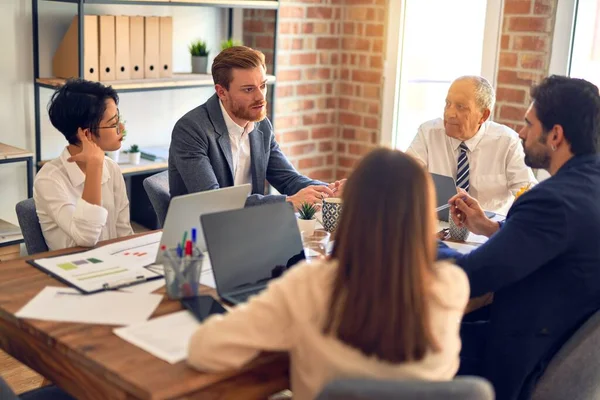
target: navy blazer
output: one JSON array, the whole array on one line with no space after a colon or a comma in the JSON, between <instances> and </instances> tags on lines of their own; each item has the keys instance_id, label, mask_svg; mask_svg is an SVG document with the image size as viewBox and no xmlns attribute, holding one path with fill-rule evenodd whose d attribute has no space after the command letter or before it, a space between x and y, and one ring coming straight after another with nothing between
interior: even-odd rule
<instances>
[{"instance_id":1,"label":"navy blazer","mask_svg":"<svg viewBox=\"0 0 600 400\"><path fill-rule=\"evenodd\" d=\"M169 164L168 168L170 192L172 197L185 194L234 186L232 153L230 138L220 105L218 96L214 94L207 102L188 112L177 122L173 130L169 152ZM310 185L327 185L323 182L312 180L298 173L282 152L275 139L271 122L267 118L255 124L254 130L249 133L251 159L252 193L246 202L246 206L285 201L285 195L294 195L300 190ZM265 179L283 195L265 195Z\"/></svg>"},{"instance_id":2,"label":"navy blazer","mask_svg":"<svg viewBox=\"0 0 600 400\"><path fill-rule=\"evenodd\" d=\"M505 223L487 242L469 254L461 255L450 249L440 249L440 258L452 257L468 273L473 297L489 292L495 293L490 312L490 329L484 358L483 375L493 382L498 399L527 399L551 358L586 319L600 308L600 157L595 155L573 157L552 177L542 182L518 198L510 209Z\"/></svg>"}]
</instances>

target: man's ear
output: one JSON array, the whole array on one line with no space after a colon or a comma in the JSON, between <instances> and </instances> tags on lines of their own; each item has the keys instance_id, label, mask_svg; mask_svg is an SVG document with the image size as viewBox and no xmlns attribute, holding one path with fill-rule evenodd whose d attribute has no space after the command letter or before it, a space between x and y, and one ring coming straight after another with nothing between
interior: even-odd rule
<instances>
[{"instance_id":1,"label":"man's ear","mask_svg":"<svg viewBox=\"0 0 600 400\"><path fill-rule=\"evenodd\" d=\"M481 119L480 120L480 124L482 124L487 121L491 114L491 111L487 108L483 110L483 114Z\"/></svg>"},{"instance_id":2,"label":"man's ear","mask_svg":"<svg viewBox=\"0 0 600 400\"><path fill-rule=\"evenodd\" d=\"M549 145L553 146L555 148L559 148L560 144L566 143L563 127L557 124L552 127L548 134L548 138L547 140Z\"/></svg>"},{"instance_id":3,"label":"man's ear","mask_svg":"<svg viewBox=\"0 0 600 400\"><path fill-rule=\"evenodd\" d=\"M215 90L216 92L218 97L223 100L226 96L226 94L227 90L222 86L220 84L216 84L215 86Z\"/></svg>"}]
</instances>

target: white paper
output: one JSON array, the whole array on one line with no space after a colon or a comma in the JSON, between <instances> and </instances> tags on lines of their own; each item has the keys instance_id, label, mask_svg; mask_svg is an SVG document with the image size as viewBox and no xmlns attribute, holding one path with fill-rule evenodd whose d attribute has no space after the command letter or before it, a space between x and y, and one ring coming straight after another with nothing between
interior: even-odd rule
<instances>
[{"instance_id":1,"label":"white paper","mask_svg":"<svg viewBox=\"0 0 600 400\"><path fill-rule=\"evenodd\" d=\"M58 257L48 258L35 260L35 262L52 273L71 283L84 291L89 292L131 283L157 277L156 273L144 268L155 261L162 232L157 232L79 253Z\"/></svg>"},{"instance_id":2,"label":"white paper","mask_svg":"<svg viewBox=\"0 0 600 400\"><path fill-rule=\"evenodd\" d=\"M142 293L149 294L162 287L165 285L165 279L163 278L158 279L143 283L130 286L120 289L120 291L128 293Z\"/></svg>"},{"instance_id":3,"label":"white paper","mask_svg":"<svg viewBox=\"0 0 600 400\"><path fill-rule=\"evenodd\" d=\"M114 291L107 291L85 296L75 289L60 287L46 287L19 311L15 315L20 318L26 318L55 321L110 325L129 325L146 321L154 311L162 299L162 295L125 293Z\"/></svg>"},{"instance_id":4,"label":"white paper","mask_svg":"<svg viewBox=\"0 0 600 400\"><path fill-rule=\"evenodd\" d=\"M458 252L462 254L466 254L477 248L479 246L475 245L466 243L460 243L448 241L443 242L449 247L454 249L458 251Z\"/></svg>"},{"instance_id":5,"label":"white paper","mask_svg":"<svg viewBox=\"0 0 600 400\"><path fill-rule=\"evenodd\" d=\"M185 360L187 358L188 346L191 337L199 325L195 317L189 312L184 310L176 313L161 317L139 324L113 330L116 335L160 359L172 364Z\"/></svg>"}]
</instances>

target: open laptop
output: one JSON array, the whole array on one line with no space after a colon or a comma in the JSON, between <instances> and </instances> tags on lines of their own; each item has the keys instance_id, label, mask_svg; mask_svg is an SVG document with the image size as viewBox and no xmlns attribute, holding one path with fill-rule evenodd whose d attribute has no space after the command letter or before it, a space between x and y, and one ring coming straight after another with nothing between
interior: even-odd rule
<instances>
[{"instance_id":1,"label":"open laptop","mask_svg":"<svg viewBox=\"0 0 600 400\"><path fill-rule=\"evenodd\" d=\"M163 232L159 248L164 244L169 248L175 248L181 241L184 232L188 231L188 238L190 238L192 228L196 228L197 232L197 240L196 245L202 252L206 251L206 245L200 223L199 217L204 214L243 208L247 198L251 191L251 184L242 185L178 196L171 199L163 228ZM158 264L162 263L162 252L158 250L156 262Z\"/></svg>"},{"instance_id":2,"label":"open laptop","mask_svg":"<svg viewBox=\"0 0 600 400\"><path fill-rule=\"evenodd\" d=\"M221 299L232 304L244 302L250 296L262 291L270 280L279 276L288 268L305 258L302 243L293 208L289 203L283 202L236 210L202 215L201 221L214 275L217 291Z\"/></svg>"},{"instance_id":3,"label":"open laptop","mask_svg":"<svg viewBox=\"0 0 600 400\"><path fill-rule=\"evenodd\" d=\"M457 191L454 179L450 177L433 173L430 173L436 189L436 207L439 208L448 204L448 200L452 197L457 194ZM449 216L449 207L445 207L437 212L439 221L444 221L448 222ZM496 213L491 211L485 211L485 215L489 218L496 216Z\"/></svg>"}]
</instances>

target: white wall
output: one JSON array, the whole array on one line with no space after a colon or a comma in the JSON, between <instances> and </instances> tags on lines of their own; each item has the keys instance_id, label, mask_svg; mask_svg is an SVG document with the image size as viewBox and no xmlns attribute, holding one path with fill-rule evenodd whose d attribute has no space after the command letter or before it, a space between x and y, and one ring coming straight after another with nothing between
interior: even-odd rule
<instances>
[{"instance_id":1,"label":"white wall","mask_svg":"<svg viewBox=\"0 0 600 400\"><path fill-rule=\"evenodd\" d=\"M30 0L0 0L0 36L3 50L0 62L0 122L0 142L35 151L34 133L32 16ZM168 91L157 91L134 93L124 93L120 95L120 110L127 122L128 136L123 148L132 144L147 145L168 145L173 124L185 113L205 101L215 92L211 87ZM174 61L173 68L175 72L191 72L190 58L187 48L190 41L200 38L207 40L213 58L220 48L220 41L226 37L227 14L225 10L210 7L91 5L86 5L86 14L173 16L174 25L173 40ZM51 59L77 10L77 5L39 1L40 76L51 76ZM0 165L0 181L3 189L0 198L0 218L16 223L15 204L27 196L25 165ZM48 119L46 109L52 90L41 88L42 155L44 159L56 157L65 145L64 137L52 127Z\"/></svg>"}]
</instances>

